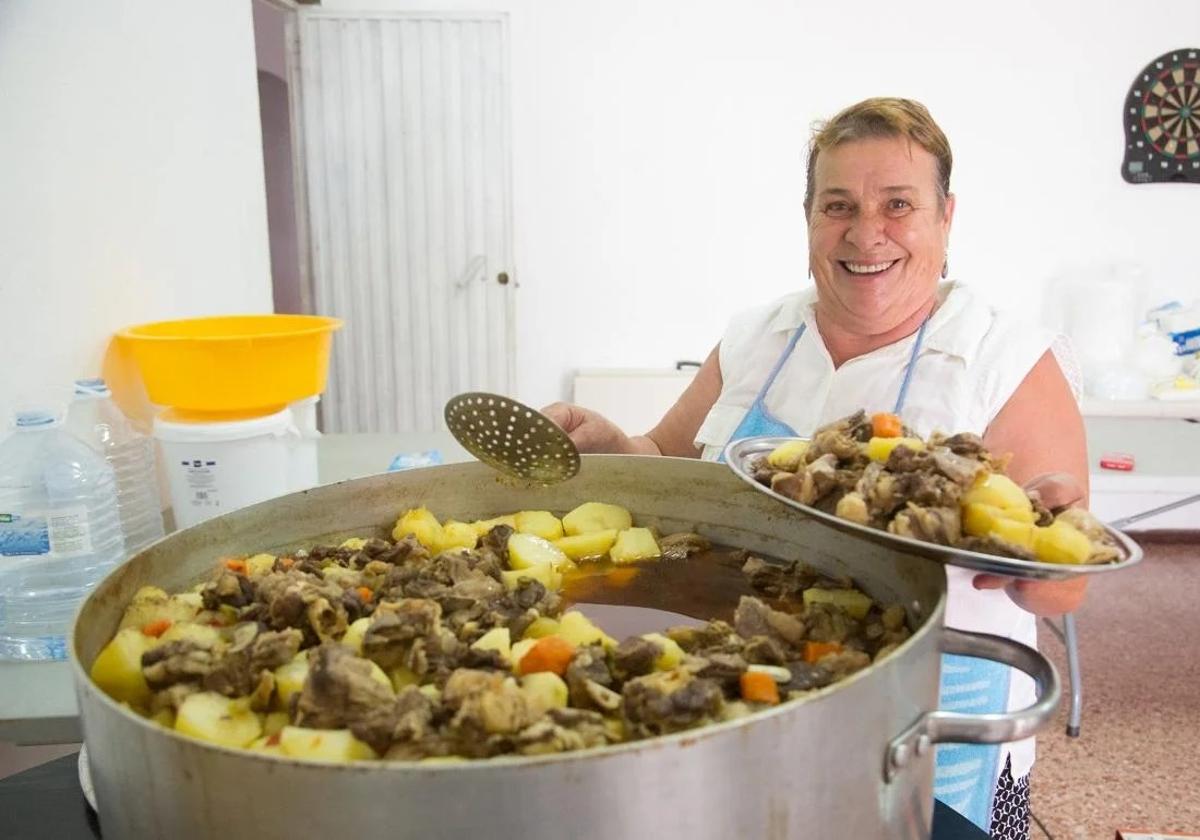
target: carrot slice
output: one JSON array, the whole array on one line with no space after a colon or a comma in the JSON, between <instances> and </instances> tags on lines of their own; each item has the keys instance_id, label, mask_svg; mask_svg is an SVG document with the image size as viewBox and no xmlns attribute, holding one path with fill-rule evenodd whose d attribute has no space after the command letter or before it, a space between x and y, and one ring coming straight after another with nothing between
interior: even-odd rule
<instances>
[{"instance_id":1,"label":"carrot slice","mask_svg":"<svg viewBox=\"0 0 1200 840\"><path fill-rule=\"evenodd\" d=\"M363 603L370 603L373 599L374 595L372 590L365 586L358 586L356 591Z\"/></svg>"},{"instance_id":2,"label":"carrot slice","mask_svg":"<svg viewBox=\"0 0 1200 840\"><path fill-rule=\"evenodd\" d=\"M546 636L537 641L519 661L519 670L522 675L549 671L562 677L575 654L575 645L559 636Z\"/></svg>"},{"instance_id":3,"label":"carrot slice","mask_svg":"<svg viewBox=\"0 0 1200 840\"><path fill-rule=\"evenodd\" d=\"M144 635L156 638L160 637L171 627L173 623L170 619L162 618L146 623L141 627L141 631Z\"/></svg>"},{"instance_id":4,"label":"carrot slice","mask_svg":"<svg viewBox=\"0 0 1200 840\"><path fill-rule=\"evenodd\" d=\"M835 642L824 642L806 641L804 648L804 660L809 663L814 663L830 653L838 653L842 651L842 644Z\"/></svg>"},{"instance_id":5,"label":"carrot slice","mask_svg":"<svg viewBox=\"0 0 1200 840\"><path fill-rule=\"evenodd\" d=\"M605 581L611 585L620 588L627 586L641 571L637 568L628 567L611 570L605 576Z\"/></svg>"},{"instance_id":6,"label":"carrot slice","mask_svg":"<svg viewBox=\"0 0 1200 840\"><path fill-rule=\"evenodd\" d=\"M773 705L781 702L776 682L770 675L762 672L746 671L741 674L739 679L741 698L748 702L764 703Z\"/></svg>"},{"instance_id":7,"label":"carrot slice","mask_svg":"<svg viewBox=\"0 0 1200 840\"><path fill-rule=\"evenodd\" d=\"M225 568L235 573L244 575L247 569L245 559L230 558L222 561Z\"/></svg>"},{"instance_id":8,"label":"carrot slice","mask_svg":"<svg viewBox=\"0 0 1200 840\"><path fill-rule=\"evenodd\" d=\"M873 415L871 419L873 435L877 437L890 438L903 436L903 425L901 420L897 415L889 413L878 413Z\"/></svg>"},{"instance_id":9,"label":"carrot slice","mask_svg":"<svg viewBox=\"0 0 1200 840\"><path fill-rule=\"evenodd\" d=\"M295 559L291 557L283 557L278 559L278 564L285 570L291 569L295 562Z\"/></svg>"}]
</instances>

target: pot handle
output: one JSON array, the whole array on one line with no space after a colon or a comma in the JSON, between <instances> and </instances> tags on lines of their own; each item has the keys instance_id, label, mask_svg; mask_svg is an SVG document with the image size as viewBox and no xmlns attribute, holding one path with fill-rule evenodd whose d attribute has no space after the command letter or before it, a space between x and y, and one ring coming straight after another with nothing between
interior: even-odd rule
<instances>
[{"instance_id":1,"label":"pot handle","mask_svg":"<svg viewBox=\"0 0 1200 840\"><path fill-rule=\"evenodd\" d=\"M1036 702L1029 707L1005 713L972 715L941 711L927 712L889 744L885 764L885 779L889 782L917 756L923 756L937 743L950 742L984 744L1004 743L1029 737L1051 720L1061 699L1062 686L1054 665L1035 649L1005 637L944 628L939 648L941 652L987 659L1019 669L1034 679L1038 695Z\"/></svg>"}]
</instances>

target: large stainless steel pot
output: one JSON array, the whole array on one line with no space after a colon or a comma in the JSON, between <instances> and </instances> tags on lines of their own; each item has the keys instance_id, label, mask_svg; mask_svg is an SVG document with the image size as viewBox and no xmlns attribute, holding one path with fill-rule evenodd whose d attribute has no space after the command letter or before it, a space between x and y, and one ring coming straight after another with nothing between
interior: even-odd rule
<instances>
[{"instance_id":1,"label":"large stainless steel pot","mask_svg":"<svg viewBox=\"0 0 1200 840\"><path fill-rule=\"evenodd\" d=\"M996 742L1028 736L1052 715L1060 693L1053 666L1034 651L1013 642L942 629L946 581L942 566L855 539L810 521L739 482L723 466L684 459L588 456L578 478L550 488L517 486L477 463L383 475L327 486L254 506L177 533L144 551L106 579L83 605L72 633L76 683L104 837L345 838L708 838L929 838L934 742ZM441 766L399 763L344 766L304 763L204 745L152 724L114 703L89 680L86 670L118 624L123 608L142 584L179 589L208 575L217 556L302 545L321 538L378 533L404 508L424 503L440 515L467 519L527 508L564 511L586 500L617 501L665 531L693 529L719 542L778 557L800 557L828 572L852 575L877 598L905 603L920 627L904 646L884 661L809 698L737 721L667 737L592 751ZM936 711L940 651L976 654L1006 662L1033 675L1041 687L1038 705L1014 714L973 717Z\"/></svg>"}]
</instances>

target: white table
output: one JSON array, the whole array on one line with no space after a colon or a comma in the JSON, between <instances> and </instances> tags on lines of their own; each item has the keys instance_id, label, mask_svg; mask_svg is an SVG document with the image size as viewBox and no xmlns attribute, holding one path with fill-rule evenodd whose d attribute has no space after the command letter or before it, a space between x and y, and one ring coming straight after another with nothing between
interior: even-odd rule
<instances>
[{"instance_id":1,"label":"white table","mask_svg":"<svg viewBox=\"0 0 1200 840\"><path fill-rule=\"evenodd\" d=\"M82 741L82 736L70 667L66 662L13 663L3 661L0 665L0 740L21 745L72 743ZM322 436L318 450L319 477L323 484L384 472L396 454L438 450L446 464L472 459L447 432L430 433L330 435Z\"/></svg>"}]
</instances>

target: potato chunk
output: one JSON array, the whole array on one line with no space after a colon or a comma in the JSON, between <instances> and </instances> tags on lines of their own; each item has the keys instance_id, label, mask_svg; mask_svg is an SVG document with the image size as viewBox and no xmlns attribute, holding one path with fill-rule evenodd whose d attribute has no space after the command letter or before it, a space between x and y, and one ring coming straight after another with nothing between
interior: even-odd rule
<instances>
[{"instance_id":1,"label":"potato chunk","mask_svg":"<svg viewBox=\"0 0 1200 840\"><path fill-rule=\"evenodd\" d=\"M258 716L250 710L247 699L234 700L214 692L201 692L188 696L178 708L175 724L176 731L205 741L232 747L245 747L262 735L262 727Z\"/></svg>"},{"instance_id":2,"label":"potato chunk","mask_svg":"<svg viewBox=\"0 0 1200 840\"><path fill-rule=\"evenodd\" d=\"M499 525L505 525L516 530L516 522L515 515L510 514L492 518L487 520L480 520L470 523L472 527L476 530L477 535L481 538L491 531L495 527Z\"/></svg>"},{"instance_id":3,"label":"potato chunk","mask_svg":"<svg viewBox=\"0 0 1200 840\"><path fill-rule=\"evenodd\" d=\"M965 493L962 500L964 504L976 503L990 505L1006 511L1028 512L1032 511L1032 503L1023 489L1007 476L999 473L988 473L976 482L974 486Z\"/></svg>"},{"instance_id":4,"label":"potato chunk","mask_svg":"<svg viewBox=\"0 0 1200 840\"><path fill-rule=\"evenodd\" d=\"M200 605L192 598L178 595L170 596L160 588L147 586L138 590L123 615L118 629L133 628L139 629L148 624L163 620L169 621L173 623L191 620L200 611Z\"/></svg>"},{"instance_id":5,"label":"potato chunk","mask_svg":"<svg viewBox=\"0 0 1200 840\"><path fill-rule=\"evenodd\" d=\"M508 627L497 627L487 632L472 644L471 648L477 650L495 650L506 660L510 658L511 648L511 635Z\"/></svg>"},{"instance_id":6,"label":"potato chunk","mask_svg":"<svg viewBox=\"0 0 1200 840\"><path fill-rule=\"evenodd\" d=\"M580 647L598 643L603 645L607 648L615 648L617 644L616 640L609 636L582 613L575 610L564 613L559 619L560 627L556 635Z\"/></svg>"},{"instance_id":7,"label":"potato chunk","mask_svg":"<svg viewBox=\"0 0 1200 840\"><path fill-rule=\"evenodd\" d=\"M93 663L90 671L93 681L113 699L135 706L144 706L150 697L150 690L144 678L141 666L141 656L154 645L157 640L142 633L140 629L131 627L119 631L116 635L101 651Z\"/></svg>"},{"instance_id":8,"label":"potato chunk","mask_svg":"<svg viewBox=\"0 0 1200 840\"><path fill-rule=\"evenodd\" d=\"M578 560L600 558L607 554L617 539L618 531L613 528L589 533L563 537L554 541L554 545L571 559Z\"/></svg>"},{"instance_id":9,"label":"potato chunk","mask_svg":"<svg viewBox=\"0 0 1200 840\"><path fill-rule=\"evenodd\" d=\"M844 610L850 617L860 620L866 616L872 604L872 599L860 591L851 589L828 589L813 587L803 591L803 601L806 606L817 604L828 604L837 606Z\"/></svg>"},{"instance_id":10,"label":"potato chunk","mask_svg":"<svg viewBox=\"0 0 1200 840\"><path fill-rule=\"evenodd\" d=\"M340 643L349 647L357 654L361 655L363 639L372 621L371 617L364 617L357 620L350 624L341 639Z\"/></svg>"},{"instance_id":11,"label":"potato chunk","mask_svg":"<svg viewBox=\"0 0 1200 840\"><path fill-rule=\"evenodd\" d=\"M510 663L514 671L519 671L519 668L521 660L537 642L538 638L525 638L512 645L510 656Z\"/></svg>"},{"instance_id":12,"label":"potato chunk","mask_svg":"<svg viewBox=\"0 0 1200 840\"><path fill-rule=\"evenodd\" d=\"M562 708L568 706L569 691L568 687L561 677L549 671L542 671L524 675L520 681L520 689L533 708L539 715L553 708Z\"/></svg>"},{"instance_id":13,"label":"potato chunk","mask_svg":"<svg viewBox=\"0 0 1200 840\"><path fill-rule=\"evenodd\" d=\"M294 758L329 761L339 763L347 763L378 758L370 746L356 738L348 729L327 730L285 726L280 733L279 745L285 755Z\"/></svg>"},{"instance_id":14,"label":"potato chunk","mask_svg":"<svg viewBox=\"0 0 1200 840\"><path fill-rule=\"evenodd\" d=\"M275 669L274 673L277 702L278 707L285 710L289 708L292 695L300 692L308 675L309 667L307 650L302 650L289 662Z\"/></svg>"},{"instance_id":15,"label":"potato chunk","mask_svg":"<svg viewBox=\"0 0 1200 840\"><path fill-rule=\"evenodd\" d=\"M684 651L676 641L660 633L646 633L641 637L658 645L664 650L654 662L654 669L661 671L669 671L681 664L684 656Z\"/></svg>"},{"instance_id":16,"label":"potato chunk","mask_svg":"<svg viewBox=\"0 0 1200 840\"><path fill-rule=\"evenodd\" d=\"M904 446L914 451L924 451L926 447L923 441L917 438L895 437L872 437L867 444L867 455L872 461L886 462L894 450L900 446Z\"/></svg>"},{"instance_id":17,"label":"potato chunk","mask_svg":"<svg viewBox=\"0 0 1200 840\"><path fill-rule=\"evenodd\" d=\"M1066 564L1079 564L1086 563L1091 553L1092 545L1088 537L1068 522L1060 519L1043 528L1036 528L1033 547L1035 555L1038 559L1044 562Z\"/></svg>"},{"instance_id":18,"label":"potato chunk","mask_svg":"<svg viewBox=\"0 0 1200 840\"><path fill-rule=\"evenodd\" d=\"M560 628L559 622L555 619L545 616L540 616L528 625L522 636L523 639L536 639L551 635L555 635Z\"/></svg>"},{"instance_id":19,"label":"potato chunk","mask_svg":"<svg viewBox=\"0 0 1200 840\"><path fill-rule=\"evenodd\" d=\"M245 562L246 566L246 573L248 577L253 578L261 577L269 573L273 570L276 559L274 555L263 553L259 553L247 558Z\"/></svg>"},{"instance_id":20,"label":"potato chunk","mask_svg":"<svg viewBox=\"0 0 1200 840\"><path fill-rule=\"evenodd\" d=\"M548 511L520 511L514 517L516 531L523 533L532 534L548 541L553 541L563 537L564 532L562 523L558 518Z\"/></svg>"},{"instance_id":21,"label":"potato chunk","mask_svg":"<svg viewBox=\"0 0 1200 840\"><path fill-rule=\"evenodd\" d=\"M552 543L538 536L527 533L515 533L510 536L507 545L510 567L514 569L527 569L534 566L546 564L556 567L570 562L568 556Z\"/></svg>"},{"instance_id":22,"label":"potato chunk","mask_svg":"<svg viewBox=\"0 0 1200 840\"><path fill-rule=\"evenodd\" d=\"M517 589L522 578L530 578L536 580L551 591L558 591L562 585L562 576L553 565L548 564L540 564L527 568L501 571L501 580L507 590L513 591Z\"/></svg>"},{"instance_id":23,"label":"potato chunk","mask_svg":"<svg viewBox=\"0 0 1200 840\"><path fill-rule=\"evenodd\" d=\"M413 535L423 546L431 551L439 551L444 538L443 528L435 516L424 507L407 510L399 519L392 533L393 539L398 541L409 535Z\"/></svg>"},{"instance_id":24,"label":"potato chunk","mask_svg":"<svg viewBox=\"0 0 1200 840\"><path fill-rule=\"evenodd\" d=\"M804 458L809 446L809 440L793 440L784 443L774 449L767 457L768 464L773 468L790 472L798 472L804 463Z\"/></svg>"},{"instance_id":25,"label":"potato chunk","mask_svg":"<svg viewBox=\"0 0 1200 840\"><path fill-rule=\"evenodd\" d=\"M476 546L479 536L472 524L454 521L447 521L442 528L442 537L437 550L441 552L457 549L471 549Z\"/></svg>"},{"instance_id":26,"label":"potato chunk","mask_svg":"<svg viewBox=\"0 0 1200 840\"><path fill-rule=\"evenodd\" d=\"M652 532L647 528L629 528L618 533L616 540L609 553L611 560L617 564L629 563L656 558L662 555Z\"/></svg>"},{"instance_id":27,"label":"potato chunk","mask_svg":"<svg viewBox=\"0 0 1200 840\"><path fill-rule=\"evenodd\" d=\"M619 531L632 527L632 518L628 510L618 506L599 502L588 502L579 506L564 516L562 521L565 533L570 536L613 529Z\"/></svg>"}]
</instances>

